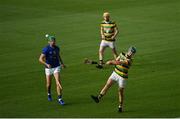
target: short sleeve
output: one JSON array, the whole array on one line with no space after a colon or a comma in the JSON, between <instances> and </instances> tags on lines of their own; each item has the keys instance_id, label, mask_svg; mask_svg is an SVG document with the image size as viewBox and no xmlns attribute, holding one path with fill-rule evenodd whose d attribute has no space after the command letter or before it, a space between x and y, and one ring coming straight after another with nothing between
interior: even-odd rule
<instances>
[{"instance_id":1,"label":"short sleeve","mask_svg":"<svg viewBox=\"0 0 180 119\"><path fill-rule=\"evenodd\" d=\"M116 22L113 22L115 28L116 26L117 28Z\"/></svg>"},{"instance_id":2,"label":"short sleeve","mask_svg":"<svg viewBox=\"0 0 180 119\"><path fill-rule=\"evenodd\" d=\"M43 47L42 54L46 55L47 53L47 47L45 47L44 49Z\"/></svg>"}]
</instances>

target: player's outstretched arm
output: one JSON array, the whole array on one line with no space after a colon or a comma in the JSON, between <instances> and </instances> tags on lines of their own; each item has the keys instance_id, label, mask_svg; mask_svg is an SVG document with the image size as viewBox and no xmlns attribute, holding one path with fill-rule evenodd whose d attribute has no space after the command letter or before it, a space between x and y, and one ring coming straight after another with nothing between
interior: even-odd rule
<instances>
[{"instance_id":1,"label":"player's outstretched arm","mask_svg":"<svg viewBox=\"0 0 180 119\"><path fill-rule=\"evenodd\" d=\"M110 60L106 62L106 65L117 65L121 63L119 60Z\"/></svg>"},{"instance_id":2,"label":"player's outstretched arm","mask_svg":"<svg viewBox=\"0 0 180 119\"><path fill-rule=\"evenodd\" d=\"M106 65L114 65L127 64L129 63L128 60L122 60L124 61L120 60L110 60L106 62Z\"/></svg>"}]
</instances>

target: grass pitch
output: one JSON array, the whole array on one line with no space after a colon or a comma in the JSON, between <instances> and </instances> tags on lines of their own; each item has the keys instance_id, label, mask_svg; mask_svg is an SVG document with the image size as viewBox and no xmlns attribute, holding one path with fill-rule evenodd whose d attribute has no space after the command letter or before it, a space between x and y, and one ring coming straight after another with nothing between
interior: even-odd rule
<instances>
[{"instance_id":1,"label":"grass pitch","mask_svg":"<svg viewBox=\"0 0 180 119\"><path fill-rule=\"evenodd\" d=\"M114 0L112 1L104 0L29 0L0 0L0 54L0 117L180 117L180 82L179 77L180 65L179 61L180 57L180 39L179 35L180 29L180 0ZM97 94L103 86L113 70L113 67L108 67L102 70L98 70L94 66L82 64L85 57L98 60L98 51L100 40L99 29L103 11L109 11L113 20L115 20L120 30L116 44L119 52L125 51L131 45L137 46L137 54L135 57L134 63L130 70L128 82L125 92L125 110L122 114L117 112L118 105L117 88L117 84L111 89L99 104L95 104L90 98L90 94ZM45 80L43 66L39 64L38 59L42 49L47 44L44 35L48 33L56 36L58 45L60 45L63 60L68 67L61 72L62 84L64 89L64 93L63 97L67 105L62 107L56 103L55 81L54 83L52 92L54 101L48 103L45 90ZM112 58L110 49L106 49L105 59Z\"/></svg>"}]
</instances>

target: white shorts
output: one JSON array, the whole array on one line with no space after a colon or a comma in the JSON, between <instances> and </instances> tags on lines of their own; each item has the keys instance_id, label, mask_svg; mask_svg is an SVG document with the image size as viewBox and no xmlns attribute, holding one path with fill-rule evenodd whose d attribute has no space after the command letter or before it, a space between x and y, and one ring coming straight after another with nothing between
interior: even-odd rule
<instances>
[{"instance_id":1,"label":"white shorts","mask_svg":"<svg viewBox=\"0 0 180 119\"><path fill-rule=\"evenodd\" d=\"M127 79L124 78L120 76L115 72L113 72L109 78L110 79L117 82L120 88L125 88L126 82Z\"/></svg>"},{"instance_id":2,"label":"white shorts","mask_svg":"<svg viewBox=\"0 0 180 119\"><path fill-rule=\"evenodd\" d=\"M58 72L60 72L61 67L59 65L58 67L52 68L45 68L45 73L46 75L50 75L54 74Z\"/></svg>"},{"instance_id":3,"label":"white shorts","mask_svg":"<svg viewBox=\"0 0 180 119\"><path fill-rule=\"evenodd\" d=\"M111 47L109 48L114 49L115 47L115 42L114 41L110 41L102 40L100 44L100 47Z\"/></svg>"}]
</instances>

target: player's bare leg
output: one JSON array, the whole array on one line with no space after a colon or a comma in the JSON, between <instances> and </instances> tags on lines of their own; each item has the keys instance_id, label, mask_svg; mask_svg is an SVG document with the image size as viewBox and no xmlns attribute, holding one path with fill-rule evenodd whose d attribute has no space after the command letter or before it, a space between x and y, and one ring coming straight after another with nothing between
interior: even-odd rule
<instances>
[{"instance_id":1,"label":"player's bare leg","mask_svg":"<svg viewBox=\"0 0 180 119\"><path fill-rule=\"evenodd\" d=\"M101 95L105 95L110 87L113 85L114 81L110 79L108 79L108 80L103 88L100 93Z\"/></svg>"},{"instance_id":2,"label":"player's bare leg","mask_svg":"<svg viewBox=\"0 0 180 119\"><path fill-rule=\"evenodd\" d=\"M62 99L62 88L60 79L60 75L58 71L57 73L54 73L55 81L56 81L56 85L58 97L58 102L62 105L64 105L64 101Z\"/></svg>"},{"instance_id":3,"label":"player's bare leg","mask_svg":"<svg viewBox=\"0 0 180 119\"><path fill-rule=\"evenodd\" d=\"M93 98L96 103L98 103L102 97L106 94L109 89L114 83L114 81L110 79L109 78L105 85L102 89L99 95L97 96L95 96L91 95L92 99Z\"/></svg>"},{"instance_id":4,"label":"player's bare leg","mask_svg":"<svg viewBox=\"0 0 180 119\"><path fill-rule=\"evenodd\" d=\"M102 69L100 68L104 68L102 67L103 63L104 52L106 47L102 47L102 45L99 50L99 64L95 67Z\"/></svg>"},{"instance_id":5,"label":"player's bare leg","mask_svg":"<svg viewBox=\"0 0 180 119\"><path fill-rule=\"evenodd\" d=\"M52 101L51 92L51 75L46 75L46 86L48 98L49 101Z\"/></svg>"},{"instance_id":6,"label":"player's bare leg","mask_svg":"<svg viewBox=\"0 0 180 119\"><path fill-rule=\"evenodd\" d=\"M124 97L124 88L119 88L118 95L119 93L119 110L117 111L122 112L123 105Z\"/></svg>"},{"instance_id":7,"label":"player's bare leg","mask_svg":"<svg viewBox=\"0 0 180 119\"><path fill-rule=\"evenodd\" d=\"M113 48L112 50L114 58L115 60L118 56L116 49L117 48Z\"/></svg>"},{"instance_id":8,"label":"player's bare leg","mask_svg":"<svg viewBox=\"0 0 180 119\"><path fill-rule=\"evenodd\" d=\"M54 74L55 79L56 83L57 93L58 95L62 95L62 88L60 80L60 74L58 72Z\"/></svg>"}]
</instances>

